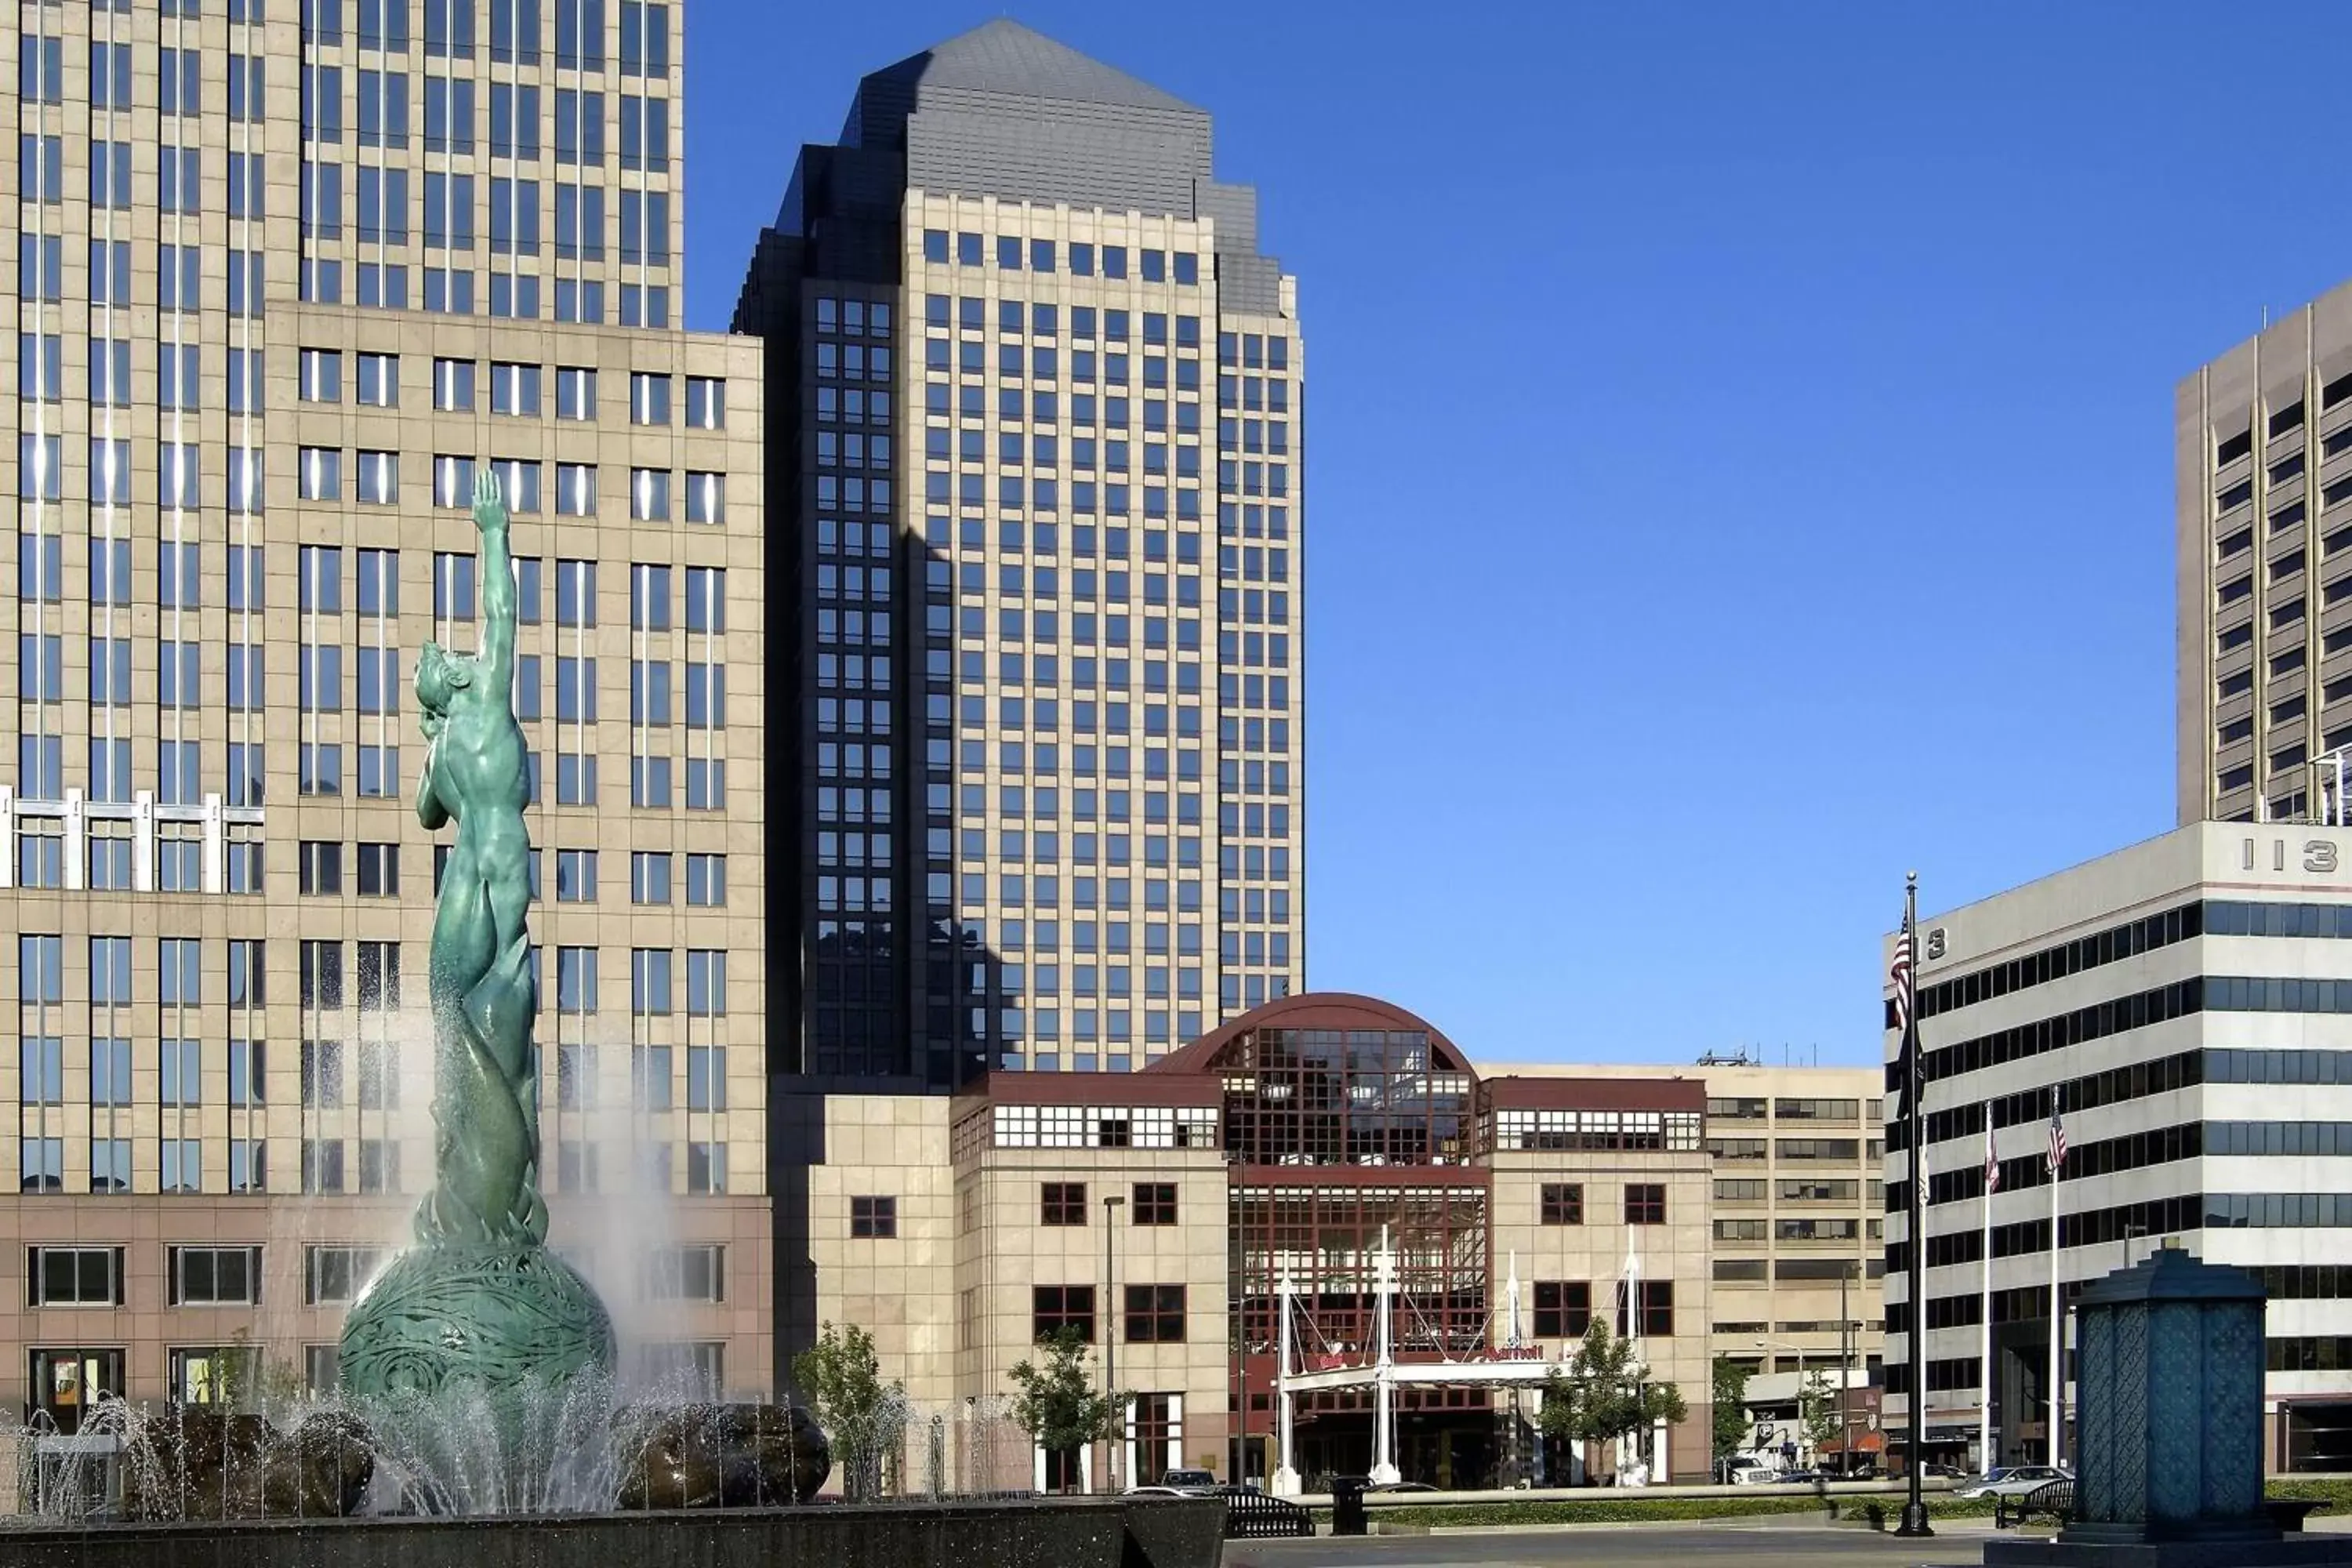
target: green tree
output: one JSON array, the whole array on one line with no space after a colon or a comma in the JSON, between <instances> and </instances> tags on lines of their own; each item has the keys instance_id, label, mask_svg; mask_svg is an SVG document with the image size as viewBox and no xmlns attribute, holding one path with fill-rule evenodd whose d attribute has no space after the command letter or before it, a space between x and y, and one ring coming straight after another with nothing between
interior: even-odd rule
<instances>
[{"instance_id":1,"label":"green tree","mask_svg":"<svg viewBox=\"0 0 2352 1568\"><path fill-rule=\"evenodd\" d=\"M872 1335L858 1325L837 1328L826 1321L815 1346L793 1358L793 1375L820 1426L825 1431L842 1471L845 1500L851 1501L872 1500L882 1493L882 1470L904 1424L904 1393L902 1381L882 1382Z\"/></svg>"},{"instance_id":2,"label":"green tree","mask_svg":"<svg viewBox=\"0 0 2352 1568\"><path fill-rule=\"evenodd\" d=\"M1818 1369L1808 1375L1800 1393L1799 1425L1807 1445L1817 1457L1826 1446L1841 1437L1842 1415L1828 1373Z\"/></svg>"},{"instance_id":3,"label":"green tree","mask_svg":"<svg viewBox=\"0 0 2352 1568\"><path fill-rule=\"evenodd\" d=\"M1088 1342L1083 1331L1074 1326L1063 1328L1037 1342L1042 1361L1023 1361L1011 1369L1009 1376L1019 1391L1013 1406L1013 1418L1047 1453L1066 1455L1097 1440L1116 1436L1116 1416L1127 1401L1127 1395L1099 1394L1087 1367Z\"/></svg>"},{"instance_id":4,"label":"green tree","mask_svg":"<svg viewBox=\"0 0 2352 1568\"><path fill-rule=\"evenodd\" d=\"M1745 1366L1727 1356L1717 1356L1712 1366L1713 1428L1713 1455L1719 1462L1738 1453L1752 1429L1744 1400L1750 1373Z\"/></svg>"},{"instance_id":5,"label":"green tree","mask_svg":"<svg viewBox=\"0 0 2352 1568\"><path fill-rule=\"evenodd\" d=\"M1596 1316L1565 1370L1556 1365L1549 1373L1538 1425L1547 1436L1601 1444L1648 1429L1658 1421L1679 1422L1687 1415L1685 1402L1675 1384L1652 1382L1630 1339L1614 1335L1604 1320Z\"/></svg>"},{"instance_id":6,"label":"green tree","mask_svg":"<svg viewBox=\"0 0 2352 1568\"><path fill-rule=\"evenodd\" d=\"M248 1411L293 1403L305 1393L301 1374L287 1363L268 1357L262 1347L254 1342L249 1329L239 1328L231 1337L231 1342L219 1354L216 1393L220 1404L226 1408Z\"/></svg>"}]
</instances>

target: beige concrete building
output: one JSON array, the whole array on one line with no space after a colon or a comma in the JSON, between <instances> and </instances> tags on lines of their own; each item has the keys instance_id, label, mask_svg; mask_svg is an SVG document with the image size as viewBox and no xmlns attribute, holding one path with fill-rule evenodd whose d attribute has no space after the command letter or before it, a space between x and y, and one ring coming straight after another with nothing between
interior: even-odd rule
<instances>
[{"instance_id":1,"label":"beige concrete building","mask_svg":"<svg viewBox=\"0 0 2352 1568\"><path fill-rule=\"evenodd\" d=\"M2352 283L2290 313L2180 382L2176 394L2179 821L2321 819L2343 820L2334 764L2312 765L2352 742Z\"/></svg>"},{"instance_id":2,"label":"beige concrete building","mask_svg":"<svg viewBox=\"0 0 2352 1568\"><path fill-rule=\"evenodd\" d=\"M331 1382L340 1314L430 1184L430 1042L418 1008L437 853L408 801L422 755L406 684L426 639L469 648L479 595L466 498L480 466L499 475L512 511L522 618L516 701L532 752L543 1163L557 1244L583 1259L620 1317L632 1370L686 1371L719 1390L768 1391L772 1366L764 1075L762 387L757 342L677 332L681 8L631 0L483 0L482 5L35 4L5 40L20 127L12 289L19 331L15 590L1 605L19 654L0 798L0 893L15 946L0 991L11 1031L0 1153L20 1168L0 1269L0 1394L67 1420L96 1393L204 1400L217 1392L222 1349L247 1342L315 1384Z\"/></svg>"},{"instance_id":3,"label":"beige concrete building","mask_svg":"<svg viewBox=\"0 0 2352 1568\"><path fill-rule=\"evenodd\" d=\"M827 1100L808 1182L818 1318L872 1328L886 1376L903 1378L919 1412L950 1412L956 1484L1022 1485L1150 1475L1179 1463L1272 1479L1282 1468L1276 1406L1287 1388L1295 1419L1292 1465L1303 1482L1373 1468L1381 1454L1377 1366L1383 1316L1391 1345L1390 1457L1402 1477L1451 1485L1575 1473L1590 1456L1539 1450L1529 1425L1543 1369L1570 1350L1596 1312L1633 1332L1653 1372L1685 1389L1690 1419L1653 1440L1654 1461L1678 1477L1706 1473L1710 1195L1702 1085L1668 1077L1494 1077L1476 1074L1445 1037L1403 1010L1364 997L1309 993L1265 1005L1138 1074L994 1074L959 1098L837 1094ZM1079 1326L1135 1403L1120 1452L1062 1461L1019 1448L969 1454L964 1412L1009 1393L1008 1372L1048 1331ZM1291 1286L1291 1379L1280 1371L1285 1277ZM1380 1294L1383 1256L1395 1258L1395 1293Z\"/></svg>"},{"instance_id":4,"label":"beige concrete building","mask_svg":"<svg viewBox=\"0 0 2352 1568\"><path fill-rule=\"evenodd\" d=\"M1880 1070L1868 1068L1772 1067L1735 1058L1709 1059L1685 1069L1632 1066L1545 1066L1490 1062L1487 1071L1602 1079L1668 1074L1705 1084L1712 1192L1710 1276L1714 1286L1713 1352L1733 1358L1767 1380L1750 1387L1765 1405L1793 1401L1798 1373L1835 1369L1847 1355L1858 1385L1881 1365L1884 1342L1885 1092Z\"/></svg>"}]
</instances>

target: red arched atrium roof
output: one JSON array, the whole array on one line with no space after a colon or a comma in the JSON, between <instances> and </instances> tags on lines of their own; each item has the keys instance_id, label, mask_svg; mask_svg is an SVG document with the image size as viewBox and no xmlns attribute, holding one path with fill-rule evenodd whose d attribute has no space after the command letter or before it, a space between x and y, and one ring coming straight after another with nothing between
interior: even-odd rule
<instances>
[{"instance_id":1,"label":"red arched atrium roof","mask_svg":"<svg viewBox=\"0 0 2352 1568\"><path fill-rule=\"evenodd\" d=\"M1151 1074L1206 1074L1217 1070L1226 1051L1243 1036L1263 1028L1408 1031L1426 1034L1432 1049L1432 1065L1439 1069L1476 1076L1467 1058L1444 1034L1422 1017L1384 1000L1354 993L1304 993L1276 999L1230 1021L1142 1069Z\"/></svg>"}]
</instances>

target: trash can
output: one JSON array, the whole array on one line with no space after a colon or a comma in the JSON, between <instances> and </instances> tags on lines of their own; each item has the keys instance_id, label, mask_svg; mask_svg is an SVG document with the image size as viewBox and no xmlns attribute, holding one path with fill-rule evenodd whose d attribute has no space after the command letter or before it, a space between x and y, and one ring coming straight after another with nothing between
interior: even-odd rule
<instances>
[{"instance_id":1,"label":"trash can","mask_svg":"<svg viewBox=\"0 0 2352 1568\"><path fill-rule=\"evenodd\" d=\"M1364 1498L1369 1482L1368 1477L1342 1476L1332 1479L1333 1515L1332 1534L1336 1536L1364 1536L1369 1533Z\"/></svg>"}]
</instances>

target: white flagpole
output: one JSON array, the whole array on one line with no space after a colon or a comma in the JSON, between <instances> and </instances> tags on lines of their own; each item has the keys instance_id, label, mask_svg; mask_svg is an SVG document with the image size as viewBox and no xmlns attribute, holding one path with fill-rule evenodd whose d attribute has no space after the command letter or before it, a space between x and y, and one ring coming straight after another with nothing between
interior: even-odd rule
<instances>
[{"instance_id":1,"label":"white flagpole","mask_svg":"<svg viewBox=\"0 0 2352 1568\"><path fill-rule=\"evenodd\" d=\"M2053 1467L2060 1465L2062 1450L2062 1395L2063 1316L2060 1274L2060 1211L2061 1171L2045 1158L2051 1186L2050 1244L2051 1289L2051 1338L2049 1354L2047 1463ZM2053 1125L2060 1112L2058 1088L2053 1085L2052 1092Z\"/></svg>"},{"instance_id":2,"label":"white flagpole","mask_svg":"<svg viewBox=\"0 0 2352 1568\"><path fill-rule=\"evenodd\" d=\"M1992 1259L1991 1186L1988 1183L1982 1200L1980 1261L1980 1391L1979 1472L1989 1472L1998 1461L1994 1450L1992 1404L1994 1390L1993 1319L1991 1306L1990 1266ZM1989 1177L1997 1170L1996 1144L1990 1102L1985 1106L1986 1171Z\"/></svg>"}]
</instances>

